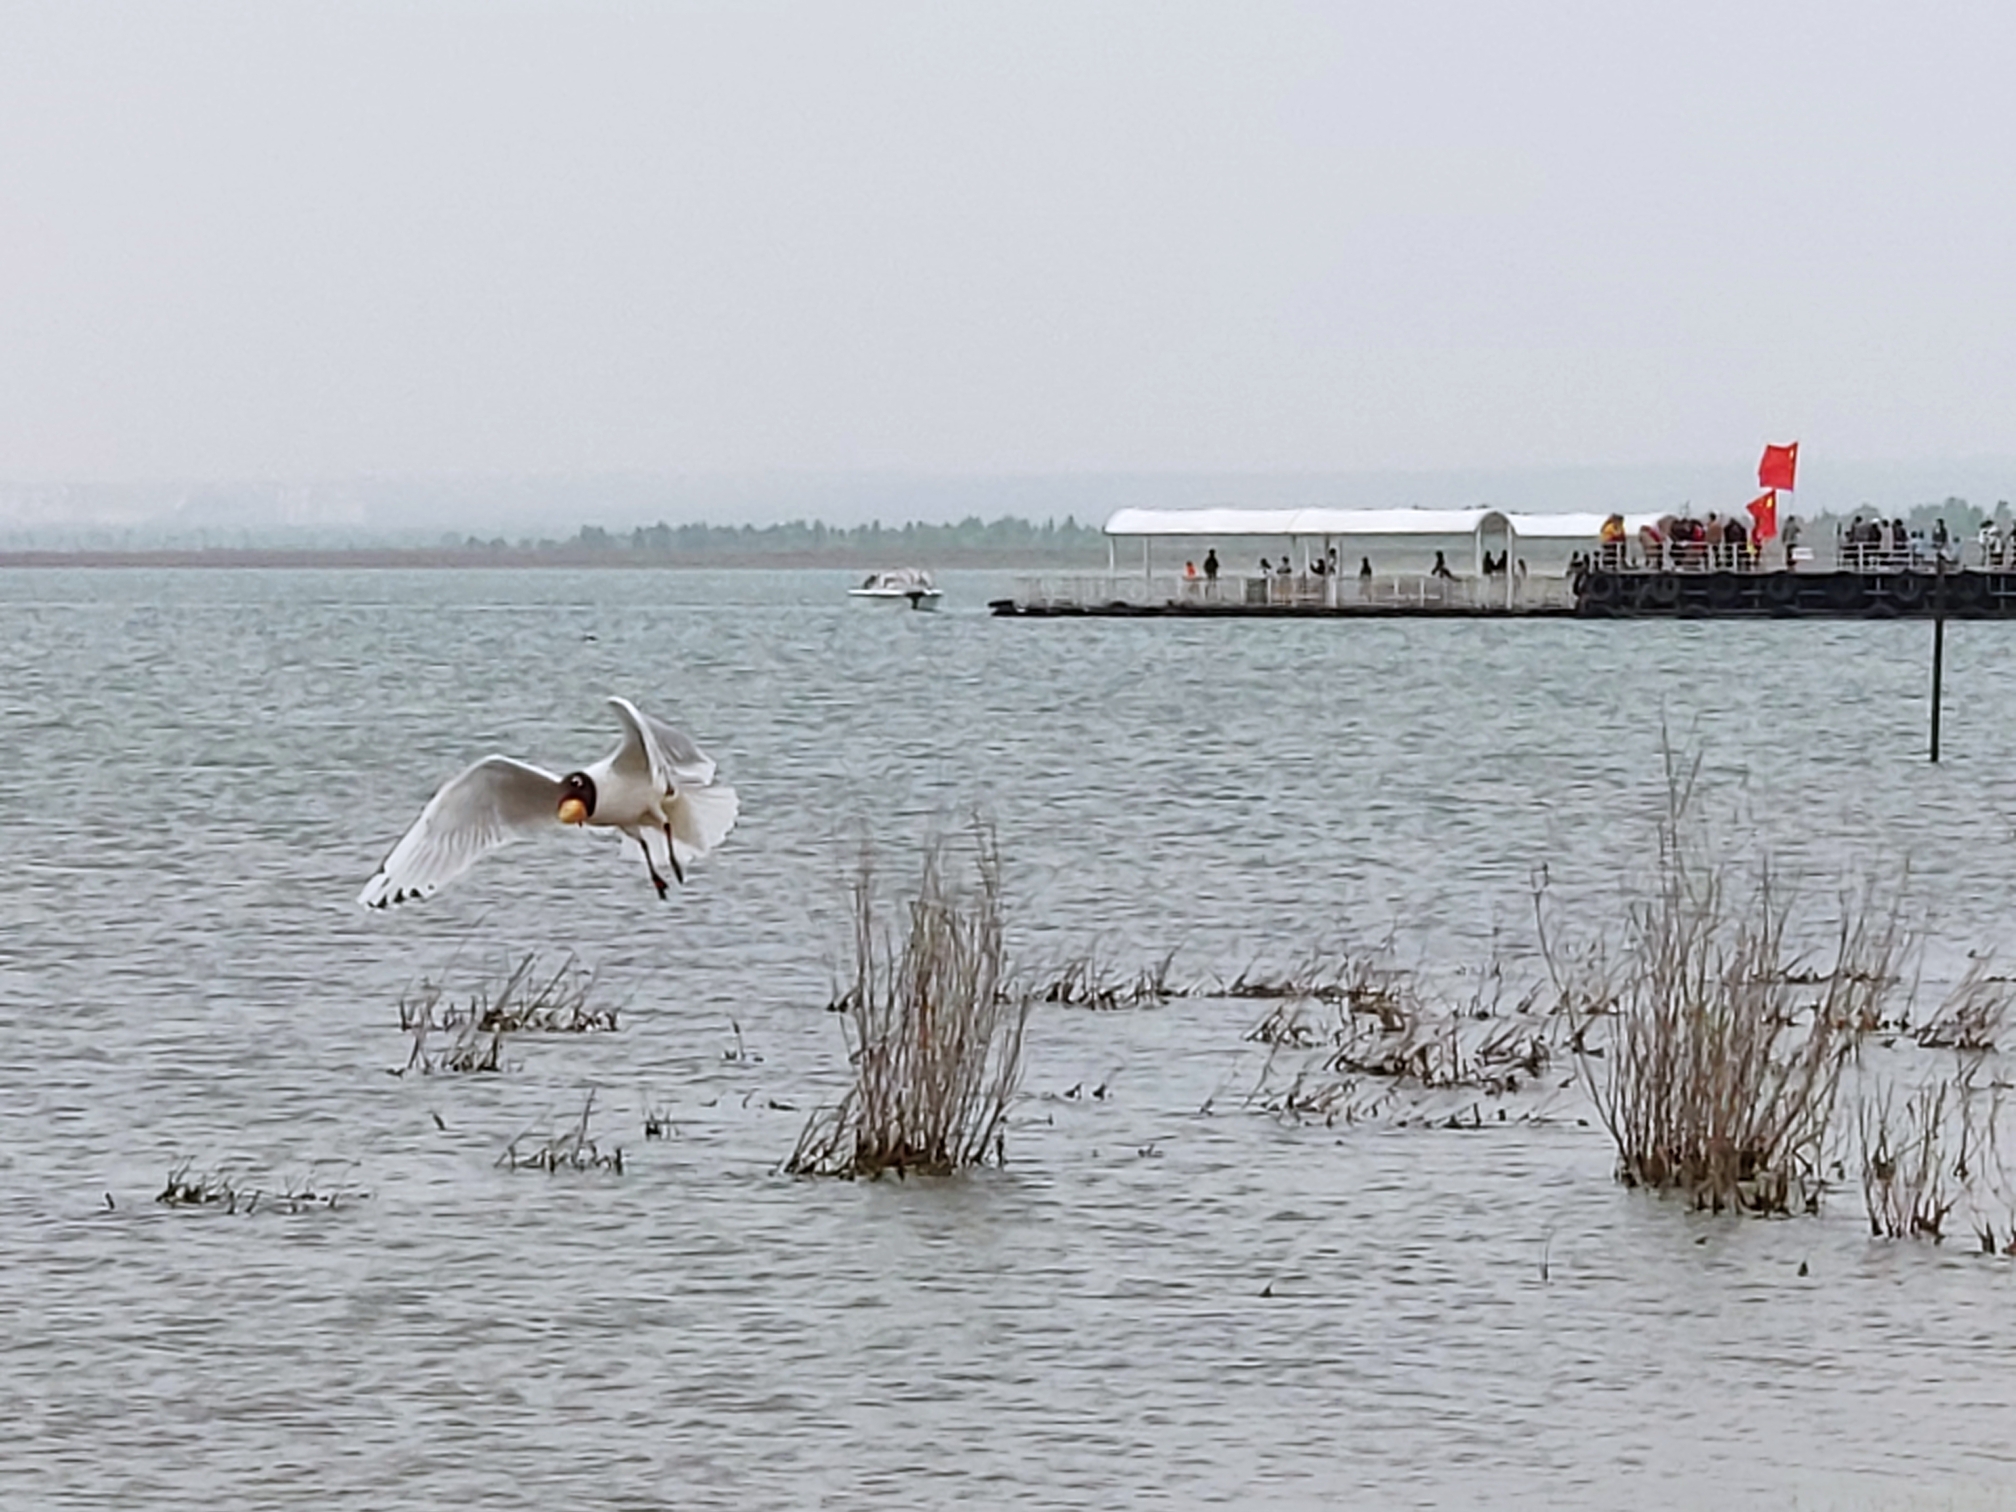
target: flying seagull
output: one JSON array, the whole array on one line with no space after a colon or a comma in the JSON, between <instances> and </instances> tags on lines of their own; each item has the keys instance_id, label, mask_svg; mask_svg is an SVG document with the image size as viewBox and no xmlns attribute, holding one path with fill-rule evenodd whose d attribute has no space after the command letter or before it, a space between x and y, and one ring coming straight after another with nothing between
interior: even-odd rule
<instances>
[{"instance_id":1,"label":"flying seagull","mask_svg":"<svg viewBox=\"0 0 2016 1512\"><path fill-rule=\"evenodd\" d=\"M732 787L713 781L717 765L688 736L647 715L622 697L607 700L624 732L620 745L605 759L561 777L506 756L492 754L476 762L441 787L364 888L358 902L372 908L429 896L498 847L567 826L614 829L637 843L660 899L668 894L665 869L683 883L687 864L717 847L736 823L740 804Z\"/></svg>"}]
</instances>

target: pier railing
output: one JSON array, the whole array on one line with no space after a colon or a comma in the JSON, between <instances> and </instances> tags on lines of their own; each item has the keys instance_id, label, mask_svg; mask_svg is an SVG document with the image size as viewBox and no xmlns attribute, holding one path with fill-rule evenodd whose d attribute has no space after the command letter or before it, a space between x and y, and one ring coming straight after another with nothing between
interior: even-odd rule
<instances>
[{"instance_id":1,"label":"pier railing","mask_svg":"<svg viewBox=\"0 0 2016 1512\"><path fill-rule=\"evenodd\" d=\"M1999 542L1992 544L1950 541L1942 545L1915 536L1901 546L1886 540L1884 544L1834 542L1831 562L1817 559L1811 550L1801 547L1792 566L1809 570L1837 570L1870 573L1937 572L1942 558L1947 570L1979 569L1998 570L2016 567L2016 549ZM1682 542L1652 548L1636 542L1625 545L1605 545L1588 554L1590 565L1609 570L1757 574L1781 571L1788 565L1782 546L1759 552L1752 548Z\"/></svg>"},{"instance_id":2,"label":"pier railing","mask_svg":"<svg viewBox=\"0 0 2016 1512\"><path fill-rule=\"evenodd\" d=\"M1296 609L1337 611L1448 610L1468 613L1572 608L1576 599L1567 577L1510 574L1441 576L1430 573L1332 576L1312 574L1200 577L1124 574L1023 577L1016 582L1016 601L1030 608L1051 610L1131 608L1148 609Z\"/></svg>"}]
</instances>

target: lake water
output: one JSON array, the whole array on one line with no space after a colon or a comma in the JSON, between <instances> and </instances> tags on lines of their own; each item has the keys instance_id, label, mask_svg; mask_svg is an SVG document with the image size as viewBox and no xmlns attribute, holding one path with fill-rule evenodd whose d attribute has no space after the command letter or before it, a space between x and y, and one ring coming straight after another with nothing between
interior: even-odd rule
<instances>
[{"instance_id":1,"label":"lake water","mask_svg":"<svg viewBox=\"0 0 2016 1512\"><path fill-rule=\"evenodd\" d=\"M0 573L0 856L0 1501L8 1506L673 1507L1199 1506L1832 1507L2016 1505L2016 1262L1869 1237L1852 1181L1816 1220L1719 1220L1614 1184L1607 1136L1572 1114L1458 1131L1387 1119L1348 1128L1282 1122L1245 1103L1267 1053L1244 1039L1261 1005L1202 996L1120 1012L1039 1009L1004 1169L954 1181L812 1182L779 1174L808 1110L842 1085L846 1057L830 999L861 844L900 880L925 837L982 810L998 827L1015 955L1037 965L1091 949L1127 971L1173 949L1182 981L1386 938L1400 961L1536 978L1530 886L1539 866L1565 919L1613 919L1648 846L1664 737L1702 751L1713 822L1827 913L1845 879L1908 867L1932 996L1970 949L2003 946L2016 887L2016 639L1995 623L1951 627L1945 763L1924 761L1929 626L1889 623L994 622L983 611L1006 579L947 574L951 608L933 617L847 603L844 573L34 572ZM502 853L426 904L366 914L355 893L440 780L493 748L565 770L607 749L612 691L691 729L743 795L742 825L665 905L622 847L576 836ZM405 1077L396 1002L418 974L534 948L577 951L624 1009L618 1034L514 1040L501 1076ZM544 1176L497 1166L513 1135L570 1120L593 1088L597 1140L625 1149L625 1171ZM339 1190L337 1209L224 1213L152 1201L183 1161L250 1187ZM673 1138L644 1140L646 1110L670 1115Z\"/></svg>"}]
</instances>

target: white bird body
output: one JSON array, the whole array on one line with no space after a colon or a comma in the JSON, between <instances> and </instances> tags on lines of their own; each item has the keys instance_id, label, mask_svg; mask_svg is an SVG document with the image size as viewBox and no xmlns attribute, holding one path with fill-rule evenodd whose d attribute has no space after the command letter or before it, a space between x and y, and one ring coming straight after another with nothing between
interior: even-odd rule
<instances>
[{"instance_id":1,"label":"white bird body","mask_svg":"<svg viewBox=\"0 0 2016 1512\"><path fill-rule=\"evenodd\" d=\"M624 698L608 700L625 732L615 752L563 778L509 757L494 754L477 761L438 790L365 887L358 901L371 908L428 896L500 846L553 831L557 825L613 829L638 843L660 898L669 892L660 868L668 869L683 883L687 864L716 848L735 825L740 806L733 787L714 781L716 765L687 735L644 714Z\"/></svg>"}]
</instances>

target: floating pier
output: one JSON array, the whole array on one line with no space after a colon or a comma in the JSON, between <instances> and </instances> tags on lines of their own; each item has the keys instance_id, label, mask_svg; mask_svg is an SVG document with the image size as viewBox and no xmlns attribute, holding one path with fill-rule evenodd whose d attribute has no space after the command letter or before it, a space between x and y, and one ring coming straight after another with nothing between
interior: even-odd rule
<instances>
[{"instance_id":1,"label":"floating pier","mask_svg":"<svg viewBox=\"0 0 2016 1512\"><path fill-rule=\"evenodd\" d=\"M2016 571L1962 568L1947 570L1922 566L1914 570L1881 571L1840 568L1831 571L1707 572L1590 569L1574 581L1577 614L1587 617L1808 617L1884 619L1944 614L1972 618L2016 618Z\"/></svg>"},{"instance_id":2,"label":"floating pier","mask_svg":"<svg viewBox=\"0 0 2016 1512\"><path fill-rule=\"evenodd\" d=\"M2016 618L2016 570L1961 569L1950 571L1686 571L1590 569L1570 575L1503 580L1409 574L1386 579L1295 577L1201 581L1138 578L1027 580L1015 595L989 605L996 616L1012 618L1351 618L1436 617L1500 618L1890 618L1930 616L1940 609L1953 618Z\"/></svg>"},{"instance_id":3,"label":"floating pier","mask_svg":"<svg viewBox=\"0 0 2016 1512\"><path fill-rule=\"evenodd\" d=\"M1668 517L1467 510L1222 509L1117 511L1106 523L1110 560L1107 573L1019 580L1014 594L989 605L1001 617L1249 618L1483 617L1548 618L1887 618L1929 616L2016 618L2016 553L2000 541L1969 549L1949 540L1885 536L1883 544L1838 543L1824 567L1806 550L1788 551L1783 543L1671 541ZM1140 570L1120 570L1120 541L1139 541ZM1184 559L1178 572L1166 558L1172 544Z\"/></svg>"}]
</instances>

